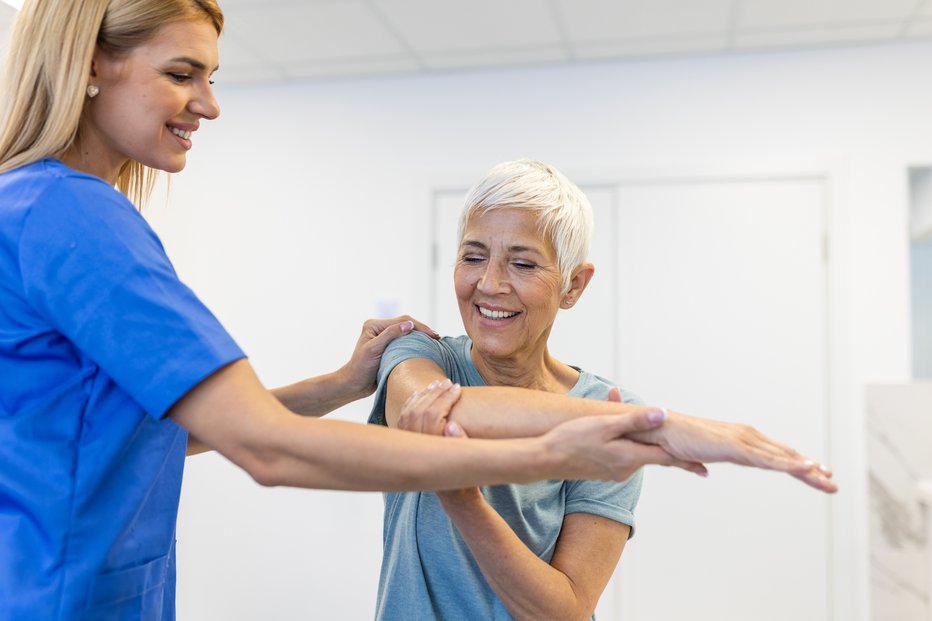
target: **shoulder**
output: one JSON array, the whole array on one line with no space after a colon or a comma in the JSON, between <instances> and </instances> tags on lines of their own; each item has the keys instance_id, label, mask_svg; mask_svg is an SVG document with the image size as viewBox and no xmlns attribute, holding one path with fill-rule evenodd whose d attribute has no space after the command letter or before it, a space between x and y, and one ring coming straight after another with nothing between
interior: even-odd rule
<instances>
[{"instance_id":1,"label":"shoulder","mask_svg":"<svg viewBox=\"0 0 932 621\"><path fill-rule=\"evenodd\" d=\"M439 362L443 360L461 358L463 349L463 339L469 340L467 336L457 337L444 337L439 340L433 338L420 331L413 331L406 335L398 338L388 345L383 355L383 361L394 361L394 364L412 358L429 358ZM464 349L468 353L468 346Z\"/></svg>"},{"instance_id":2,"label":"shoulder","mask_svg":"<svg viewBox=\"0 0 932 621\"><path fill-rule=\"evenodd\" d=\"M642 405L645 403L636 393L621 386L617 383L605 378L581 369L579 369L580 377L575 387L570 391L569 396L602 400L606 399L611 388L618 387L621 393L622 401L629 404Z\"/></svg>"}]
</instances>

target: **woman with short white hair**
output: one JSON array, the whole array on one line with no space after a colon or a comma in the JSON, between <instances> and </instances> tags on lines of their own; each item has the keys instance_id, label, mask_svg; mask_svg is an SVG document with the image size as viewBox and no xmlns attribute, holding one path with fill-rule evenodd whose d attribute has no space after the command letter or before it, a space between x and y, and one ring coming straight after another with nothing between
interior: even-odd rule
<instances>
[{"instance_id":1,"label":"woman with short white hair","mask_svg":"<svg viewBox=\"0 0 932 621\"><path fill-rule=\"evenodd\" d=\"M469 192L459 225L459 247L454 270L455 291L466 335L437 341L415 333L389 344L380 364L378 394L369 422L434 434L480 437L534 436L569 418L625 411L640 401L631 393L617 390L613 382L553 358L547 346L557 312L574 307L594 275L594 266L586 260L592 234L592 210L583 192L552 166L538 161L520 160L497 165ZM429 493L387 493L385 499L384 550L376 617L380 619L588 619L632 534L642 475L640 471L623 483L556 480ZM702 462L729 461L791 472L818 489L834 491L828 471L812 464L797 470L803 457L747 427L671 414L661 429L628 437L642 442L659 444L679 461L678 465L704 476ZM461 394L452 409L437 396L451 389Z\"/></svg>"}]
</instances>

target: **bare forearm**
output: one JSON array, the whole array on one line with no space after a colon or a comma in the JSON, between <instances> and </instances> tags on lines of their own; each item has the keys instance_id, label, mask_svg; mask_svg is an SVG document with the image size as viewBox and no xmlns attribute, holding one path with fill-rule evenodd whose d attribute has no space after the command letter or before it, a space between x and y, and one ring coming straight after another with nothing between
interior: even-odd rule
<instances>
[{"instance_id":1,"label":"bare forearm","mask_svg":"<svg viewBox=\"0 0 932 621\"><path fill-rule=\"evenodd\" d=\"M563 422L580 417L622 413L639 407L624 404L577 398L540 391L507 387L465 387L460 399L451 412L450 420L459 423L471 438L507 438L530 437L541 435Z\"/></svg>"},{"instance_id":2,"label":"bare forearm","mask_svg":"<svg viewBox=\"0 0 932 621\"><path fill-rule=\"evenodd\" d=\"M467 544L487 581L511 614L516 620L561 619L589 619L595 603L579 597L567 576L537 556L527 547L494 509L480 497L471 497L471 492L440 493L443 506Z\"/></svg>"},{"instance_id":3,"label":"bare forearm","mask_svg":"<svg viewBox=\"0 0 932 621\"><path fill-rule=\"evenodd\" d=\"M341 369L335 372L308 379L270 391L288 410L303 416L322 416L351 402L368 395L368 391L354 387L349 381Z\"/></svg>"},{"instance_id":4,"label":"bare forearm","mask_svg":"<svg viewBox=\"0 0 932 621\"><path fill-rule=\"evenodd\" d=\"M551 477L558 467L542 445L532 440L453 442L445 439L378 427L344 422L294 417L289 417L276 423L266 435L264 442L250 451L252 463L246 467L262 484L372 491L433 490L509 482L527 482Z\"/></svg>"}]
</instances>

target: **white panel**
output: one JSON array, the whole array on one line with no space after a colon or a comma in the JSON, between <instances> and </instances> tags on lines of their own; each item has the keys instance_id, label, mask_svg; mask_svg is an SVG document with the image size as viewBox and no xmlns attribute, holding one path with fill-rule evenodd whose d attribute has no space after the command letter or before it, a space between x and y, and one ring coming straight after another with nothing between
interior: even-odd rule
<instances>
[{"instance_id":1,"label":"white panel","mask_svg":"<svg viewBox=\"0 0 932 621\"><path fill-rule=\"evenodd\" d=\"M754 32L744 31L736 34L733 45L736 49L745 48L790 47L864 42L893 39L899 36L902 26L894 23L882 23L859 26L792 30L767 32Z\"/></svg>"},{"instance_id":2,"label":"white panel","mask_svg":"<svg viewBox=\"0 0 932 621\"><path fill-rule=\"evenodd\" d=\"M411 73L420 70L420 65L409 56L382 56L384 57L356 60L346 60L300 64L296 65L290 64L283 66L282 70L290 78L298 79L349 76L360 76Z\"/></svg>"},{"instance_id":3,"label":"white panel","mask_svg":"<svg viewBox=\"0 0 932 621\"><path fill-rule=\"evenodd\" d=\"M576 44L573 49L574 57L579 60L590 59L605 59L638 56L654 56L693 53L704 53L722 51L728 47L729 38L726 34L714 35L680 37L673 39L656 39L622 40Z\"/></svg>"},{"instance_id":4,"label":"white panel","mask_svg":"<svg viewBox=\"0 0 932 621\"><path fill-rule=\"evenodd\" d=\"M467 189L460 190L447 190L435 193L433 212L434 223L433 228L433 238L435 242L435 267L433 274L431 297L432 301L432 314L429 324L443 336L454 336L463 334L464 330L454 291L453 276L458 240L457 236L459 217L463 207Z\"/></svg>"},{"instance_id":5,"label":"white panel","mask_svg":"<svg viewBox=\"0 0 932 621\"><path fill-rule=\"evenodd\" d=\"M595 224L589 259L596 267L595 275L580 300L572 309L559 311L549 341L549 350L558 360L587 370L617 382L621 386L628 387L623 378L616 376L615 352L611 345L615 340L614 311L615 305L614 286L616 266L614 236L614 189L606 187L583 187L582 188L592 204Z\"/></svg>"},{"instance_id":6,"label":"white panel","mask_svg":"<svg viewBox=\"0 0 932 621\"><path fill-rule=\"evenodd\" d=\"M823 189L815 180L625 186L620 189L618 226L620 319L619 367L626 382L648 401L696 415L748 423L818 459L827 459L825 287L822 257ZM638 512L638 535L632 542L625 577L625 604L632 620L784 621L788 619L822 620L829 619L828 498L787 476L720 465L711 467L711 478L706 482L678 470L649 469Z\"/></svg>"},{"instance_id":7,"label":"white panel","mask_svg":"<svg viewBox=\"0 0 932 621\"><path fill-rule=\"evenodd\" d=\"M420 53L450 51L481 50L489 48L505 48L536 47L561 44L562 39L546 0L511 0L504 2L497 0L473 0L469 2L438 2L434 0L373 0L384 16L413 49Z\"/></svg>"},{"instance_id":8,"label":"white panel","mask_svg":"<svg viewBox=\"0 0 932 621\"><path fill-rule=\"evenodd\" d=\"M733 0L646 0L557 0L557 5L568 37L574 46L581 42L600 41L627 38L667 37L689 33L725 32L729 29Z\"/></svg>"},{"instance_id":9,"label":"white panel","mask_svg":"<svg viewBox=\"0 0 932 621\"><path fill-rule=\"evenodd\" d=\"M565 46L552 46L518 49L492 49L459 54L443 53L421 55L422 64L431 69L440 69L490 67L562 62L568 60L569 54Z\"/></svg>"},{"instance_id":10,"label":"white panel","mask_svg":"<svg viewBox=\"0 0 932 621\"><path fill-rule=\"evenodd\" d=\"M903 21L910 18L916 5L916 0L742 0L737 27L744 28L776 28L811 24L818 25L840 24L852 22L888 20Z\"/></svg>"},{"instance_id":11,"label":"white panel","mask_svg":"<svg viewBox=\"0 0 932 621\"><path fill-rule=\"evenodd\" d=\"M925 19L921 20L916 20L910 23L907 28L905 34L906 38L932 38L932 19Z\"/></svg>"},{"instance_id":12,"label":"white panel","mask_svg":"<svg viewBox=\"0 0 932 621\"><path fill-rule=\"evenodd\" d=\"M344 0L339 2L315 3L234 8L226 11L226 26L236 39L253 50L261 51L262 56L271 61L283 63L334 59L361 58L388 54L397 55L405 53L404 49L365 2Z\"/></svg>"}]
</instances>

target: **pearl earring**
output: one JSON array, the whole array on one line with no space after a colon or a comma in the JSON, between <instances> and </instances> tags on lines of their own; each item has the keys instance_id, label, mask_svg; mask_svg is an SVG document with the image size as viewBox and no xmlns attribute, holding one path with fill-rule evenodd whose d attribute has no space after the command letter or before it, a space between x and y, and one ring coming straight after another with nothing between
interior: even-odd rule
<instances>
[{"instance_id":1,"label":"pearl earring","mask_svg":"<svg viewBox=\"0 0 932 621\"><path fill-rule=\"evenodd\" d=\"M86 89L87 96L90 98L94 98L99 94L100 90L98 86L93 84L89 84Z\"/></svg>"}]
</instances>

